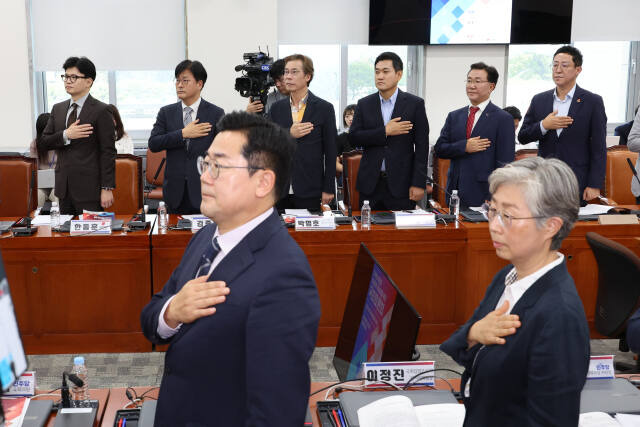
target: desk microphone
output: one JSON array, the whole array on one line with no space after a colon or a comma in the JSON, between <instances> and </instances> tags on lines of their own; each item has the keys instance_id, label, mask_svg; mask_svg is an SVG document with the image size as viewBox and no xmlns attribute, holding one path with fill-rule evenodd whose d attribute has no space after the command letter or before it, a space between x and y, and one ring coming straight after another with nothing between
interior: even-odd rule
<instances>
[{"instance_id":1,"label":"desk microphone","mask_svg":"<svg viewBox=\"0 0 640 427\"><path fill-rule=\"evenodd\" d=\"M32 169L31 177L28 195L27 206L27 212L26 216L29 216L31 209L31 201L33 189L35 185L35 173L36 175L35 169Z\"/></svg>"},{"instance_id":2,"label":"desk microphone","mask_svg":"<svg viewBox=\"0 0 640 427\"><path fill-rule=\"evenodd\" d=\"M431 178L427 176L427 183L435 186L442 190L443 192L451 198L452 197L451 193L447 191L447 189L441 186ZM464 201L460 194L458 194L458 196L460 200L461 206L463 205L468 207L467 203L463 203Z\"/></svg>"},{"instance_id":3,"label":"desk microphone","mask_svg":"<svg viewBox=\"0 0 640 427\"><path fill-rule=\"evenodd\" d=\"M167 157L163 157L155 173L149 188L145 193L145 195L143 201L143 206L147 204L147 200L150 193L155 185L157 179L165 163ZM145 221L144 214L144 208L143 210L143 216L142 221Z\"/></svg>"},{"instance_id":4,"label":"desk microphone","mask_svg":"<svg viewBox=\"0 0 640 427\"><path fill-rule=\"evenodd\" d=\"M627 157L626 159L629 166L638 183L640 183L640 179L638 176L638 174L630 158Z\"/></svg>"},{"instance_id":5,"label":"desk microphone","mask_svg":"<svg viewBox=\"0 0 640 427\"><path fill-rule=\"evenodd\" d=\"M61 396L62 398L62 408L70 408L71 406L70 396L69 389L67 382L67 377L76 387L82 387L84 384L83 380L78 377L77 375L63 371L62 378Z\"/></svg>"}]
</instances>

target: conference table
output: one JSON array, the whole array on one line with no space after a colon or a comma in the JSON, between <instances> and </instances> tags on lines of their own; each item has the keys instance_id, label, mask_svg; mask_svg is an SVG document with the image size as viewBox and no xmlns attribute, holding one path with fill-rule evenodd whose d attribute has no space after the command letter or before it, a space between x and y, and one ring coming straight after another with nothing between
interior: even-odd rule
<instances>
[{"instance_id":1,"label":"conference table","mask_svg":"<svg viewBox=\"0 0 640 427\"><path fill-rule=\"evenodd\" d=\"M129 233L116 232L108 236L76 236L51 232L48 226L41 226L32 237L0 237L0 244L26 352L30 354L149 351L153 346L142 336L138 315L153 293L161 289L179 263L187 243L193 235L190 230L160 230L156 225L151 229ZM364 243L423 318L417 344L435 344L443 341L470 317L495 273L507 263L496 256L489 235L487 223L462 222L422 229L396 229L394 225L373 225L371 230L362 230L359 225L342 225L327 231L288 231L307 256L318 287L322 310L317 341L317 346L332 346L336 343L360 244ZM561 248L582 299L589 322L593 322L598 283L597 265L584 236L588 231L595 231L622 244L640 255L640 225L601 225L594 221L577 223ZM179 218L171 214L169 225L175 226Z\"/></svg>"},{"instance_id":2,"label":"conference table","mask_svg":"<svg viewBox=\"0 0 640 427\"><path fill-rule=\"evenodd\" d=\"M0 235L0 247L25 351L29 354L150 351L151 346L141 333L139 319L140 311L149 300L151 293L149 230L132 232L114 232L110 235L86 235L72 236L68 233L52 232L50 226L39 226L36 234L26 237L12 237L8 234ZM131 216L115 216L119 219L129 220ZM18 218L2 218L14 220Z\"/></svg>"}]
</instances>

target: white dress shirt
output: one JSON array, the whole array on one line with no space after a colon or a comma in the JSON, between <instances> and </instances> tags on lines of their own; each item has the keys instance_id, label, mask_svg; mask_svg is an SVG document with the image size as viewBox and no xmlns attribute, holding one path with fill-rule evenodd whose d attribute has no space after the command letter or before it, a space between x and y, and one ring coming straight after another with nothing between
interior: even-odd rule
<instances>
[{"instance_id":1,"label":"white dress shirt","mask_svg":"<svg viewBox=\"0 0 640 427\"><path fill-rule=\"evenodd\" d=\"M381 109L381 113L385 127L391 119L392 114L394 109L398 94L398 87L395 91L386 101L379 93ZM386 171L386 159L383 159L381 167L381 171Z\"/></svg>"},{"instance_id":2,"label":"white dress shirt","mask_svg":"<svg viewBox=\"0 0 640 427\"><path fill-rule=\"evenodd\" d=\"M254 229L271 215L273 211L273 207L242 225L221 235L217 228L211 240L217 238L217 242L220 247L220 250L212 262L208 275L210 275L220 263L232 250L240 242ZM164 319L164 314L169 304L175 296L175 295L167 300L160 313L157 332L161 338L166 339L176 334L182 325L181 323L175 328L168 327Z\"/></svg>"},{"instance_id":3,"label":"white dress shirt","mask_svg":"<svg viewBox=\"0 0 640 427\"><path fill-rule=\"evenodd\" d=\"M473 132L473 129L477 123L483 112L486 108L488 104L490 101L489 97L488 99L475 106L479 108L474 117L474 121L472 129ZM469 105L468 110L468 116L470 113L470 108L474 106L473 105Z\"/></svg>"},{"instance_id":4,"label":"white dress shirt","mask_svg":"<svg viewBox=\"0 0 640 427\"><path fill-rule=\"evenodd\" d=\"M553 96L554 100L553 105L553 111L558 111L557 116L567 116L570 108L571 102L574 96L576 88L575 84L572 89L567 93L564 100L561 100L557 95L557 87L554 91ZM544 128L540 120L540 128L543 136L548 132L548 130ZM561 127L555 131L559 137L563 129Z\"/></svg>"},{"instance_id":5,"label":"white dress shirt","mask_svg":"<svg viewBox=\"0 0 640 427\"><path fill-rule=\"evenodd\" d=\"M65 117L65 127L73 108L73 103L77 104L77 108L76 117L77 119L79 117L83 106L85 102L88 97L89 93L75 101L72 98L70 101L69 107ZM64 145L70 144L70 140L67 136L66 128L63 132Z\"/></svg>"},{"instance_id":6,"label":"white dress shirt","mask_svg":"<svg viewBox=\"0 0 640 427\"><path fill-rule=\"evenodd\" d=\"M181 103L182 105L182 112L183 122L184 120L184 108L189 107L193 110L191 113L191 121L195 121L196 117L197 119L197 114L199 106L201 102L202 97L199 97L193 104L188 106L183 102ZM215 124L211 124L214 125L215 127Z\"/></svg>"},{"instance_id":7,"label":"white dress shirt","mask_svg":"<svg viewBox=\"0 0 640 427\"><path fill-rule=\"evenodd\" d=\"M552 262L548 264L531 274L522 278L518 278L510 285L505 287L503 293L496 306L496 309L502 305L505 300L509 300L510 304L506 314L510 314L511 310L526 291L541 277L549 271L563 262L565 256L561 253L557 252L558 258ZM515 266L507 275L507 277L515 271Z\"/></svg>"}]
</instances>

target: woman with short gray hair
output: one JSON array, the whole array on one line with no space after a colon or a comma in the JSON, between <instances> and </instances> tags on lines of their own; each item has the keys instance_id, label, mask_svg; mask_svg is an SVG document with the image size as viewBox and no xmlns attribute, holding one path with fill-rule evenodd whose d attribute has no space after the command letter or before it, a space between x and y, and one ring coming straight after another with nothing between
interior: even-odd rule
<instances>
[{"instance_id":1,"label":"woman with short gray hair","mask_svg":"<svg viewBox=\"0 0 640 427\"><path fill-rule=\"evenodd\" d=\"M589 330L582 303L567 269L564 256L557 251L577 219L580 201L577 180L571 169L560 160L531 157L510 164L493 172L489 178L491 201L484 206L492 241L497 255L511 263L496 274L483 299L469 321L441 345L441 349L466 368L461 381L466 409L465 426L499 425L503 426L540 425L574 426L578 424L580 396L587 374L590 353Z\"/></svg>"}]
</instances>

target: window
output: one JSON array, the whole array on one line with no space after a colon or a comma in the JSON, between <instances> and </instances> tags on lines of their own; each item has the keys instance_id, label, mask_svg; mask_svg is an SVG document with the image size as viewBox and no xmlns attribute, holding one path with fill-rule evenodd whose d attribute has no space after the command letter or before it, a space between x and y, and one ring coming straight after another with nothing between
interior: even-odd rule
<instances>
[{"instance_id":1,"label":"window","mask_svg":"<svg viewBox=\"0 0 640 427\"><path fill-rule=\"evenodd\" d=\"M90 92L91 96L103 102L116 105L120 113L125 130L136 140L147 140L159 110L162 106L176 102L173 70L163 70L161 71L98 71L93 85ZM54 104L67 100L69 96L64 89L64 84L60 77L63 71L49 71L42 73L36 73L36 85L42 80L43 98L38 104L37 115L46 111L50 112Z\"/></svg>"},{"instance_id":2,"label":"window","mask_svg":"<svg viewBox=\"0 0 640 427\"><path fill-rule=\"evenodd\" d=\"M59 71L46 71L46 111L50 112L54 104L67 100L70 96L65 92L64 83L60 76L64 72L61 70ZM108 73L105 71L97 71L95 80L90 92L93 97L105 103L109 103L109 90Z\"/></svg>"},{"instance_id":3,"label":"window","mask_svg":"<svg viewBox=\"0 0 640 427\"><path fill-rule=\"evenodd\" d=\"M575 42L575 47L579 49L583 55L583 69L578 78L578 84L582 87L603 97L608 123L615 124L626 122L627 104L627 97L629 77L630 42Z\"/></svg>"},{"instance_id":4,"label":"window","mask_svg":"<svg viewBox=\"0 0 640 427\"><path fill-rule=\"evenodd\" d=\"M632 42L577 42L573 45L580 50L583 55L583 68L577 80L578 85L603 97L609 126L609 133L613 134L613 127L626 121L628 116L629 93L634 90L630 86L629 75ZM553 55L560 45L509 45L507 93L507 105L515 105L525 114L532 97L536 94L554 88L550 65L553 59Z\"/></svg>"},{"instance_id":5,"label":"window","mask_svg":"<svg viewBox=\"0 0 640 427\"><path fill-rule=\"evenodd\" d=\"M411 65L416 62L411 60L420 54L418 48L403 46L388 46L344 45L334 44L330 45L279 45L279 59L291 54L300 53L308 56L314 61L314 77L311 83L310 88L313 93L333 104L335 111L338 131L342 128L342 112L347 105L356 103L359 99L377 91L375 86L374 67L375 58L381 53L387 51L392 51L398 54L403 61L404 73L398 87L404 91L410 91L413 76L420 75L420 71L414 69ZM416 88L420 85L414 84ZM421 93L417 94L422 97Z\"/></svg>"},{"instance_id":6,"label":"window","mask_svg":"<svg viewBox=\"0 0 640 427\"><path fill-rule=\"evenodd\" d=\"M348 50L347 92L347 104L354 104L361 98L377 91L375 86L374 71L374 61L379 54L386 51L392 51L399 55L403 62L405 71L401 80L398 85L401 90L407 91L407 75L406 71L407 63L407 46L379 46L357 45L349 45Z\"/></svg>"},{"instance_id":7,"label":"window","mask_svg":"<svg viewBox=\"0 0 640 427\"><path fill-rule=\"evenodd\" d=\"M299 53L307 56L312 59L314 66L314 75L310 85L310 90L319 97L333 104L337 116L341 114L340 105L340 84L341 68L340 45L279 45L279 58L283 58L289 55Z\"/></svg>"},{"instance_id":8,"label":"window","mask_svg":"<svg viewBox=\"0 0 640 427\"><path fill-rule=\"evenodd\" d=\"M534 95L553 88L554 84L552 79L551 66L553 54L561 45L510 45L508 52L508 68L506 106L516 106L521 112L524 117Z\"/></svg>"},{"instance_id":9,"label":"window","mask_svg":"<svg viewBox=\"0 0 640 427\"><path fill-rule=\"evenodd\" d=\"M173 71L117 71L115 75L116 103L126 131L151 130L160 107L176 102L176 97Z\"/></svg>"}]
</instances>

